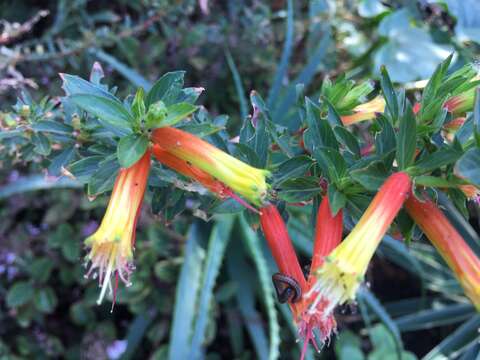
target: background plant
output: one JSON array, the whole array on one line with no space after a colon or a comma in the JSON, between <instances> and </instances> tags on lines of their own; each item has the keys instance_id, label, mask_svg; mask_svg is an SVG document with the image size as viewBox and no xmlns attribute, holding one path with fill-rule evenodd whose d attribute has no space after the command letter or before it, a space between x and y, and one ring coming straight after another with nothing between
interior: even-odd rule
<instances>
[{"instance_id":1,"label":"background plant","mask_svg":"<svg viewBox=\"0 0 480 360\"><path fill-rule=\"evenodd\" d=\"M432 15L422 2L393 2L388 8L376 1L287 3L232 2L227 5L209 3L210 15L204 14L196 2L135 2L107 4L78 1L50 2L42 9L31 3L0 5L4 22L0 66L4 74L2 82L1 147L2 174L1 273L1 350L8 357L117 357L181 358L205 348L206 356L275 358L282 354L297 357L289 310L276 304L270 280L273 264L264 241L251 227L258 219L231 201L220 202L195 185L156 164L148 196L151 209L144 206L135 254L137 267L131 288L121 290L114 314L95 304L97 285L84 280L82 239L93 231L107 202L103 193L110 189L119 161L117 142L129 134L115 121L132 106L137 88L151 89L156 80L168 71L182 70L158 80L166 91L155 97L167 106L194 103L201 87L206 89L196 103L204 105L182 127L255 166L267 166L275 171L272 183L279 201L306 205L288 206L289 230L306 266L311 255L312 221L323 190L319 177L327 178L332 188L327 195L336 208L346 206L353 223L394 164L413 172L418 184L434 187L440 203L474 249L478 250L478 209L456 188L463 182L451 176L454 163L461 174L478 185L478 147L474 134L479 118L471 114L451 144L437 141L442 126L450 120L448 113L432 106L457 89L459 82L445 83L446 78L477 55L474 14L475 2L450 2ZM461 356L478 353L478 318L455 279L431 246L419 238L419 232L405 216L397 224L404 237L415 241L403 243L387 235L381 244L356 308L339 314L340 336L323 354L341 358L381 356L381 347L433 358L439 353ZM383 92L388 104L384 118L346 129L339 118L358 104L341 100L350 83L337 77L347 71L359 84L374 79L364 100ZM406 82L429 77L441 60L453 50L458 51L451 67L441 66L426 91L407 90L409 102L421 101L420 123L414 128L407 126L414 113L401 101ZM105 97L119 99L113 125L105 118ZM97 101L68 97L86 85ZM63 92L58 72L90 76L90 84L71 76L64 76ZM375 138L375 150L369 157L362 156L360 149ZM385 64L392 81L401 83L394 91L386 72L381 73L379 64ZM45 170L53 177L71 173L77 181L65 176L54 182L45 177ZM471 79L473 72L469 69L460 76L461 84ZM258 121L255 129L246 118L249 113ZM13 21L32 24L19 31ZM397 54L407 52L407 61L398 62ZM353 331L355 338L347 342L347 331ZM414 163L415 148L422 150ZM238 135L240 144L228 141ZM88 202L82 187L93 200ZM306 127L303 137L297 131Z\"/></svg>"}]
</instances>

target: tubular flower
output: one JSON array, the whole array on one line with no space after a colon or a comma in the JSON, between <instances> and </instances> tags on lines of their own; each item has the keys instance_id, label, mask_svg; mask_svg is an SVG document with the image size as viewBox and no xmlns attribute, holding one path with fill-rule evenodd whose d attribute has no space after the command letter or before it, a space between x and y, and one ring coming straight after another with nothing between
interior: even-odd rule
<instances>
[{"instance_id":1,"label":"tubular flower","mask_svg":"<svg viewBox=\"0 0 480 360\"><path fill-rule=\"evenodd\" d=\"M464 194L468 199L474 202L478 205L480 205L480 189L473 185L460 185L459 188Z\"/></svg>"},{"instance_id":2,"label":"tubular flower","mask_svg":"<svg viewBox=\"0 0 480 360\"><path fill-rule=\"evenodd\" d=\"M323 307L327 306L325 302L318 302L313 310L311 305L316 297L306 296L314 282L310 280L312 274L306 282L289 236L286 226L277 209L274 205L269 205L261 209L260 222L268 244L281 274L275 274L273 278L278 297L281 302L288 302L292 312L294 320L298 328L299 335L304 341L301 359L303 359L309 342L313 343L314 347L318 350L317 344L314 339L313 329L318 329L320 334L320 340L323 344L328 340L331 333L337 327L333 314L324 317ZM341 212L334 217L331 214L327 198L325 197L319 209L317 220L317 230L311 269L321 266L324 257L339 243L342 233L342 216Z\"/></svg>"},{"instance_id":3,"label":"tubular flower","mask_svg":"<svg viewBox=\"0 0 480 360\"><path fill-rule=\"evenodd\" d=\"M202 185L213 193L217 194L220 198L224 198L227 196L224 192L225 186L213 177L200 169L193 167L190 163L175 156L157 145L153 145L152 151L156 159L163 164L168 167L185 176L193 179Z\"/></svg>"},{"instance_id":4,"label":"tubular flower","mask_svg":"<svg viewBox=\"0 0 480 360\"><path fill-rule=\"evenodd\" d=\"M466 119L465 117L458 117L447 123L443 126L443 135L448 141L452 142L454 139L456 133L462 126L465 123Z\"/></svg>"},{"instance_id":5,"label":"tubular flower","mask_svg":"<svg viewBox=\"0 0 480 360\"><path fill-rule=\"evenodd\" d=\"M429 199L421 201L412 196L406 201L406 209L409 214L436 248L452 270L459 281L465 292L477 309L480 310L480 260L474 253L436 204Z\"/></svg>"},{"instance_id":6,"label":"tubular flower","mask_svg":"<svg viewBox=\"0 0 480 360\"><path fill-rule=\"evenodd\" d=\"M195 167L190 163L175 156L163 149L158 145L154 145L152 149L154 155L159 162L181 174L194 180L219 197L219 198L224 199L228 197L232 198L245 207L255 212L259 212L238 196L229 188L209 174Z\"/></svg>"},{"instance_id":7,"label":"tubular flower","mask_svg":"<svg viewBox=\"0 0 480 360\"><path fill-rule=\"evenodd\" d=\"M98 274L101 290L97 303L101 304L108 287L112 293L115 301L119 278L126 284L130 284L130 278L133 268L132 262L136 223L140 212L150 168L150 149L133 166L120 170L117 176L109 203L101 224L97 231L86 239L85 244L91 249L86 258L91 265L86 277L98 271ZM116 283L112 289L111 279L114 275Z\"/></svg>"},{"instance_id":8,"label":"tubular flower","mask_svg":"<svg viewBox=\"0 0 480 360\"><path fill-rule=\"evenodd\" d=\"M324 311L327 316L337 305L354 299L357 290L363 278L369 263L376 249L410 192L411 182L410 178L405 172L399 172L390 176L384 183L359 221L347 237L326 259L325 264L315 272L317 281L308 295L317 293L315 302L311 305L315 307L317 303L326 301L328 304Z\"/></svg>"},{"instance_id":9,"label":"tubular flower","mask_svg":"<svg viewBox=\"0 0 480 360\"><path fill-rule=\"evenodd\" d=\"M472 88L460 94L451 97L444 103L443 107L449 112L453 113L454 115L463 114L473 109L475 94L475 88Z\"/></svg>"},{"instance_id":10,"label":"tubular flower","mask_svg":"<svg viewBox=\"0 0 480 360\"><path fill-rule=\"evenodd\" d=\"M377 97L366 103L356 106L353 110L353 114L349 115L345 115L341 116L342 123L347 126L359 122L375 118L377 113L383 113L385 108L385 101L383 97Z\"/></svg>"},{"instance_id":11,"label":"tubular flower","mask_svg":"<svg viewBox=\"0 0 480 360\"><path fill-rule=\"evenodd\" d=\"M183 160L213 177L224 184L234 192L244 197L256 205L261 205L267 194L267 188L266 177L270 174L267 170L255 168L237 159L195 136L191 134L175 128L169 127L154 129L152 136L152 141L174 156Z\"/></svg>"},{"instance_id":12,"label":"tubular flower","mask_svg":"<svg viewBox=\"0 0 480 360\"><path fill-rule=\"evenodd\" d=\"M299 304L303 293L307 288L307 283L299 263L285 224L275 205L271 204L261 208L260 213L260 220L261 226L269 247L282 276L278 277L278 281L274 279L274 283L281 302L288 302L294 315L295 320L299 314Z\"/></svg>"},{"instance_id":13,"label":"tubular flower","mask_svg":"<svg viewBox=\"0 0 480 360\"><path fill-rule=\"evenodd\" d=\"M317 213L315 236L313 255L307 284L309 291L315 284L316 280L315 273L324 263L325 259L342 240L343 222L343 213L341 209L334 217L331 211L328 198L326 195L322 200ZM316 300L318 294L314 292L310 294L307 292L302 301L301 312L298 322L300 336L305 339L302 355L303 360L309 340L315 345L313 330L317 328L320 334L320 339L324 344L329 338L331 333L336 330L336 322L333 313L326 314L325 309L328 305L327 299Z\"/></svg>"}]
</instances>

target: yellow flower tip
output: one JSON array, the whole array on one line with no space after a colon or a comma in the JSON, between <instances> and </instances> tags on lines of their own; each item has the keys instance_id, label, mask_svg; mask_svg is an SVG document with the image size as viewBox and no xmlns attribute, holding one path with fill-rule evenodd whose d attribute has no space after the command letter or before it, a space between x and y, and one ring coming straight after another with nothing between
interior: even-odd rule
<instances>
[{"instance_id":1,"label":"yellow flower tip","mask_svg":"<svg viewBox=\"0 0 480 360\"><path fill-rule=\"evenodd\" d=\"M385 108L385 101L383 97L377 97L366 103L356 106L353 110L353 114L341 116L342 123L345 125L349 125L363 121L372 119L376 117L378 113L383 113Z\"/></svg>"},{"instance_id":2,"label":"yellow flower tip","mask_svg":"<svg viewBox=\"0 0 480 360\"><path fill-rule=\"evenodd\" d=\"M132 254L131 249L124 248L119 241L95 242L95 236L90 236L85 242L92 245L89 253L86 258L86 265L91 264L84 278L89 278L98 279L101 290L96 304L101 305L108 289L113 299L112 307L115 302L119 278L127 287L131 285L130 277L134 269L132 261ZM114 284L112 287L112 279L114 279Z\"/></svg>"},{"instance_id":3,"label":"yellow flower tip","mask_svg":"<svg viewBox=\"0 0 480 360\"><path fill-rule=\"evenodd\" d=\"M316 309L319 303L324 303L323 310L323 316L327 317L331 315L336 306L346 303L355 299L356 292L363 279L359 271L355 270L349 262L341 259L333 259L327 256L325 263L317 272L317 281L313 286L308 296L316 295L316 298L312 305L311 309Z\"/></svg>"},{"instance_id":4,"label":"yellow flower tip","mask_svg":"<svg viewBox=\"0 0 480 360\"><path fill-rule=\"evenodd\" d=\"M104 217L100 226L97 231L86 239L85 244L91 249L85 260L91 264L86 276L99 279L101 290L97 303L101 304L108 288L113 296L113 305L115 302L119 279L128 287L130 283L130 276L134 268L132 264L133 252L133 247L135 240L135 227L142 203L150 168L150 151L147 151L143 157L129 168L120 170L117 176L110 200ZM116 280L112 287L112 278Z\"/></svg>"}]
</instances>

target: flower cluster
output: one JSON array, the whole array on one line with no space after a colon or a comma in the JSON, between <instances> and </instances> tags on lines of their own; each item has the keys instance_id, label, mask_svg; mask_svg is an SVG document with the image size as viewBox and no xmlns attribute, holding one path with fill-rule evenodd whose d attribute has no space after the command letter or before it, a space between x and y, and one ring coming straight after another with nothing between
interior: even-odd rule
<instances>
[{"instance_id":1,"label":"flower cluster","mask_svg":"<svg viewBox=\"0 0 480 360\"><path fill-rule=\"evenodd\" d=\"M135 240L135 229L147 184L152 154L160 163L197 182L222 199L230 197L252 210L257 211L248 201L260 206L267 194L266 176L270 173L265 170L254 168L240 161L193 135L174 128L166 127L154 131L152 136L153 144L137 162L128 168L121 169L117 176L106 212L101 224L97 231L86 239L85 243L90 249L86 259L91 264L86 276L98 276L101 287L98 303L101 303L109 288L115 302L119 279L129 286L130 276L134 268L132 260Z\"/></svg>"}]
</instances>

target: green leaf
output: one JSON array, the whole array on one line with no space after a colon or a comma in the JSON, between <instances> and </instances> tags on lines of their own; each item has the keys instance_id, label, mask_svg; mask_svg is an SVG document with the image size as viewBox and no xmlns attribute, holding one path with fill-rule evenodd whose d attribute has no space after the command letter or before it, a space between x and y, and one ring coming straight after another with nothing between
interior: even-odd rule
<instances>
[{"instance_id":1,"label":"green leaf","mask_svg":"<svg viewBox=\"0 0 480 360\"><path fill-rule=\"evenodd\" d=\"M398 118L399 113L397 95L395 91L385 66L381 66L381 73L380 82L383 93L385 98L386 104L387 109L394 124Z\"/></svg>"},{"instance_id":2,"label":"green leaf","mask_svg":"<svg viewBox=\"0 0 480 360\"><path fill-rule=\"evenodd\" d=\"M146 110L144 99L145 95L144 90L143 88L138 88L133 101L132 104L132 112L135 118L136 122L145 116Z\"/></svg>"},{"instance_id":3,"label":"green leaf","mask_svg":"<svg viewBox=\"0 0 480 360\"><path fill-rule=\"evenodd\" d=\"M392 335L395 345L391 347L397 350L397 354L403 347L400 332L397 326L380 302L367 288L361 287L359 291L357 297L359 301L365 302L368 306L379 318ZM376 337L372 337L372 341L375 341ZM381 345L380 343L375 345ZM375 335L375 333L372 334Z\"/></svg>"},{"instance_id":4,"label":"green leaf","mask_svg":"<svg viewBox=\"0 0 480 360\"><path fill-rule=\"evenodd\" d=\"M33 297L34 293L34 289L31 283L26 281L19 281L14 283L12 287L10 287L7 293L6 298L6 302L8 307L12 308L21 306L25 304L30 301Z\"/></svg>"},{"instance_id":5,"label":"green leaf","mask_svg":"<svg viewBox=\"0 0 480 360\"><path fill-rule=\"evenodd\" d=\"M56 153L52 159L50 164L48 167L48 174L55 176L60 176L62 168L66 167L76 156L76 151L75 147L68 147Z\"/></svg>"},{"instance_id":6,"label":"green leaf","mask_svg":"<svg viewBox=\"0 0 480 360\"><path fill-rule=\"evenodd\" d=\"M32 129L37 132L45 132L57 134L62 135L71 135L73 131L73 127L69 125L55 121L45 120L36 123L32 125Z\"/></svg>"},{"instance_id":7,"label":"green leaf","mask_svg":"<svg viewBox=\"0 0 480 360\"><path fill-rule=\"evenodd\" d=\"M57 180L52 180L47 178L43 175L30 175L32 176L23 177L17 180L16 181L0 187L0 199L5 199L12 195L17 194L33 191L49 189L64 188L81 188L81 183L64 177Z\"/></svg>"},{"instance_id":8,"label":"green leaf","mask_svg":"<svg viewBox=\"0 0 480 360\"><path fill-rule=\"evenodd\" d=\"M45 313L52 313L58 303L57 297L55 293L51 287L47 287L39 289L35 292L34 300L35 306L40 312Z\"/></svg>"},{"instance_id":9,"label":"green leaf","mask_svg":"<svg viewBox=\"0 0 480 360\"><path fill-rule=\"evenodd\" d=\"M160 100L164 102L167 106L173 104L177 97L180 93L184 83L184 79L185 71L177 71L173 72L169 72L165 74L155 83L147 94L145 100L145 104L147 109L154 103Z\"/></svg>"},{"instance_id":10,"label":"green leaf","mask_svg":"<svg viewBox=\"0 0 480 360\"><path fill-rule=\"evenodd\" d=\"M183 102L171 105L166 108L165 116L161 120L161 117L157 117L158 121L150 121L149 123L148 114L146 124L147 128L157 128L161 127L172 126L184 119L196 111L198 107L189 103Z\"/></svg>"},{"instance_id":11,"label":"green leaf","mask_svg":"<svg viewBox=\"0 0 480 360\"><path fill-rule=\"evenodd\" d=\"M88 183L87 191L90 196L97 195L112 189L115 180L118 174L119 164L116 158L108 158L100 163L97 171L93 173Z\"/></svg>"},{"instance_id":12,"label":"green leaf","mask_svg":"<svg viewBox=\"0 0 480 360\"><path fill-rule=\"evenodd\" d=\"M330 185L328 188L328 197L332 214L334 216L343 208L344 208L347 202L347 198L346 197L342 192L338 191L334 185Z\"/></svg>"},{"instance_id":13,"label":"green leaf","mask_svg":"<svg viewBox=\"0 0 480 360\"><path fill-rule=\"evenodd\" d=\"M335 353L338 359L339 360L363 360L365 358L361 349L361 339L352 332L348 330L341 331L341 335L336 337L335 342Z\"/></svg>"},{"instance_id":14,"label":"green leaf","mask_svg":"<svg viewBox=\"0 0 480 360\"><path fill-rule=\"evenodd\" d=\"M38 132L40 133L35 133L33 134L31 139L32 143L34 146L34 151L38 154L43 156L47 156L50 154L51 150L50 142L48 138L42 133Z\"/></svg>"},{"instance_id":15,"label":"green leaf","mask_svg":"<svg viewBox=\"0 0 480 360\"><path fill-rule=\"evenodd\" d=\"M285 181L291 178L299 177L305 174L309 170L313 163L310 157L305 155L300 155L293 158L289 159L285 161L280 164L275 172L274 177L275 181L274 185L276 186L280 185Z\"/></svg>"},{"instance_id":16,"label":"green leaf","mask_svg":"<svg viewBox=\"0 0 480 360\"><path fill-rule=\"evenodd\" d=\"M480 186L480 148L472 148L463 155L457 162L455 166L455 173L459 176L467 180L476 186Z\"/></svg>"},{"instance_id":17,"label":"green leaf","mask_svg":"<svg viewBox=\"0 0 480 360\"><path fill-rule=\"evenodd\" d=\"M366 168L352 170L350 173L350 176L368 190L373 191L377 191L384 182L388 176L388 171L387 171L383 162L379 161L373 161Z\"/></svg>"},{"instance_id":18,"label":"green leaf","mask_svg":"<svg viewBox=\"0 0 480 360\"><path fill-rule=\"evenodd\" d=\"M189 355L191 333L196 312L195 304L198 297L198 293L202 271L202 263L206 253L200 244L201 237L199 225L194 222L191 226L188 234L183 263L176 288L175 304L170 335L168 359L172 360L179 359L187 359Z\"/></svg>"},{"instance_id":19,"label":"green leaf","mask_svg":"<svg viewBox=\"0 0 480 360\"><path fill-rule=\"evenodd\" d=\"M338 150L338 144L332 129L328 121L320 119L320 108L312 101L308 98L306 98L306 120L308 129L303 133L305 145L309 151L313 153L317 147L329 147Z\"/></svg>"},{"instance_id":20,"label":"green leaf","mask_svg":"<svg viewBox=\"0 0 480 360\"><path fill-rule=\"evenodd\" d=\"M315 195L319 194L322 190L319 185L319 179L312 177L302 177L300 178L291 178L286 180L282 183L281 188L278 192L278 197L283 200L289 202L293 203L312 199Z\"/></svg>"},{"instance_id":21,"label":"green leaf","mask_svg":"<svg viewBox=\"0 0 480 360\"><path fill-rule=\"evenodd\" d=\"M80 94L84 94L95 95L101 97L107 98L113 101L120 103L120 101L112 94L107 91L101 86L94 84L74 75L64 74L60 74L63 81L62 87L68 96Z\"/></svg>"},{"instance_id":22,"label":"green leaf","mask_svg":"<svg viewBox=\"0 0 480 360\"><path fill-rule=\"evenodd\" d=\"M402 332L409 331L416 331L454 324L471 318L475 313L475 308L470 304L464 304L460 303L458 304L449 305L441 308L428 309L417 312L411 313L395 319L395 323Z\"/></svg>"},{"instance_id":23,"label":"green leaf","mask_svg":"<svg viewBox=\"0 0 480 360\"><path fill-rule=\"evenodd\" d=\"M52 260L46 257L41 257L43 258L38 258L33 261L29 266L29 272L34 280L42 283L47 282L49 278L54 266L54 264Z\"/></svg>"},{"instance_id":24,"label":"green leaf","mask_svg":"<svg viewBox=\"0 0 480 360\"><path fill-rule=\"evenodd\" d=\"M424 157L417 162L415 164L409 171L412 175L417 175L424 174L430 172L434 170L453 163L459 159L462 154L458 151L450 147L446 147Z\"/></svg>"},{"instance_id":25,"label":"green leaf","mask_svg":"<svg viewBox=\"0 0 480 360\"><path fill-rule=\"evenodd\" d=\"M261 249L258 237L254 233L242 213L239 216L239 223L243 237L252 255L258 274L260 281L263 300L267 309L267 313L269 318L269 325L270 339L268 359L271 360L276 360L279 356L280 336L280 329L277 314L275 307L274 292L270 279L267 263Z\"/></svg>"},{"instance_id":26,"label":"green leaf","mask_svg":"<svg viewBox=\"0 0 480 360\"><path fill-rule=\"evenodd\" d=\"M427 354L425 356L422 360L431 360L447 358L454 352L474 340L478 338L478 329L480 326L480 315L477 314L458 328L452 333L448 336L438 345L434 348Z\"/></svg>"},{"instance_id":27,"label":"green leaf","mask_svg":"<svg viewBox=\"0 0 480 360\"><path fill-rule=\"evenodd\" d=\"M202 272L201 291L199 295L197 310L198 315L194 326L190 348L190 358L194 358L203 352L203 346L205 341L207 324L209 319L210 309L211 302L213 298L213 289L220 270L226 247L230 239L234 220L233 216L223 216L217 220L210 234L207 256L205 262Z\"/></svg>"},{"instance_id":28,"label":"green leaf","mask_svg":"<svg viewBox=\"0 0 480 360\"><path fill-rule=\"evenodd\" d=\"M344 159L340 153L336 150L331 148L321 147L317 147L313 154L319 165L322 170L323 174L327 176L330 181L339 185L347 173L347 165Z\"/></svg>"},{"instance_id":29,"label":"green leaf","mask_svg":"<svg viewBox=\"0 0 480 360\"><path fill-rule=\"evenodd\" d=\"M280 61L277 66L277 68L274 79L270 88L267 102L269 107L272 107L277 99L283 82L286 77L288 70L290 57L292 53L294 42L294 34L295 30L294 21L294 8L292 0L288 0L287 3L286 29L285 34L285 40Z\"/></svg>"},{"instance_id":30,"label":"green leaf","mask_svg":"<svg viewBox=\"0 0 480 360\"><path fill-rule=\"evenodd\" d=\"M89 94L78 94L70 96L70 99L78 106L87 112L95 116L113 126L125 129L130 129L132 124L134 124L134 120L132 116L121 103L107 98Z\"/></svg>"},{"instance_id":31,"label":"green leaf","mask_svg":"<svg viewBox=\"0 0 480 360\"><path fill-rule=\"evenodd\" d=\"M225 52L225 56L230 70L232 74L235 87L238 98L239 103L239 107L241 119L246 119L248 114L247 101L245 96L245 92L240 75L237 68L234 60L228 48Z\"/></svg>"},{"instance_id":32,"label":"green leaf","mask_svg":"<svg viewBox=\"0 0 480 360\"><path fill-rule=\"evenodd\" d=\"M357 137L356 137L348 130L344 127L339 126L335 126L334 128L334 132L339 142L343 144L355 157L360 158L361 154L360 153L360 146Z\"/></svg>"},{"instance_id":33,"label":"green leaf","mask_svg":"<svg viewBox=\"0 0 480 360\"><path fill-rule=\"evenodd\" d=\"M119 163L122 168L128 168L136 163L145 153L147 149L149 141L147 137L143 135L132 134L121 138L118 144L117 151L117 156Z\"/></svg>"},{"instance_id":34,"label":"green leaf","mask_svg":"<svg viewBox=\"0 0 480 360\"><path fill-rule=\"evenodd\" d=\"M400 120L400 127L398 135L397 144L398 146L396 154L399 169L403 170L410 166L413 163L415 154L416 146L416 120L414 115L410 104L407 104L405 113Z\"/></svg>"},{"instance_id":35,"label":"green leaf","mask_svg":"<svg viewBox=\"0 0 480 360\"><path fill-rule=\"evenodd\" d=\"M68 169L75 177L79 182L84 183L88 183L93 173L98 170L99 164L105 158L102 156L96 155L92 156L86 157L71 164Z\"/></svg>"}]
</instances>

